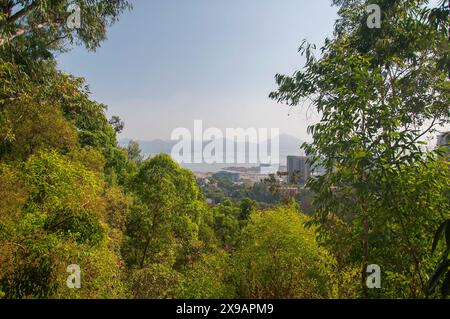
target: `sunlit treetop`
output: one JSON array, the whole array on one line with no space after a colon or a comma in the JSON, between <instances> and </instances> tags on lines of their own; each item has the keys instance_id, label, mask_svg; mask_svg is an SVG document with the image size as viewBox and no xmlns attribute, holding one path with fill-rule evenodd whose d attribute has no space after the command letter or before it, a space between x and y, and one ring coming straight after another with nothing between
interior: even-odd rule
<instances>
[{"instance_id":1,"label":"sunlit treetop","mask_svg":"<svg viewBox=\"0 0 450 319\"><path fill-rule=\"evenodd\" d=\"M95 50L106 37L107 28L118 20L119 14L132 7L127 0L76 0L72 1L66 0L0 0L0 47L10 46L16 48L42 54L46 52L66 50L70 45L83 45L90 50Z\"/></svg>"}]
</instances>

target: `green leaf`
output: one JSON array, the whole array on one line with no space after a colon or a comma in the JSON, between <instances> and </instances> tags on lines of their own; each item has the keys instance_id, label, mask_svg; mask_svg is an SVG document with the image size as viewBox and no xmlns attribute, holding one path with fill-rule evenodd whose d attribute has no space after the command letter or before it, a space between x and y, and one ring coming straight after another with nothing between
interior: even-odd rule
<instances>
[{"instance_id":1,"label":"green leaf","mask_svg":"<svg viewBox=\"0 0 450 319\"><path fill-rule=\"evenodd\" d=\"M446 275L446 277L441 288L441 293L443 298L445 298L450 295L450 271L448 271Z\"/></svg>"}]
</instances>

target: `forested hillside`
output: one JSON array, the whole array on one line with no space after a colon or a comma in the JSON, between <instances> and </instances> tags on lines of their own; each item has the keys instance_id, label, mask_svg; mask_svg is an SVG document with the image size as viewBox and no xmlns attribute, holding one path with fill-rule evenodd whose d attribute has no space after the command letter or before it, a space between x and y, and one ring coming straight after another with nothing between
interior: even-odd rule
<instances>
[{"instance_id":1,"label":"forested hillside","mask_svg":"<svg viewBox=\"0 0 450 319\"><path fill-rule=\"evenodd\" d=\"M118 147L117 135L124 125L118 117L106 118L107 106L93 100L88 85L89 81L60 71L54 56L78 44L94 52L106 38L107 28L132 6L125 0L68 1L34 0L0 0L0 27L0 298L386 298L408 298L439 297L450 292L449 250L450 242L450 223L443 224L450 216L450 178L447 148L434 150L426 149L421 138L449 121L450 83L448 0L432 10L421 8L426 1L380 1L387 24L377 31L365 28L363 11L359 10L365 1L334 1L340 9L334 37L327 40L320 54L307 44L303 48L308 63L292 76L277 75L278 90L270 95L274 99L296 107L308 98L322 115L322 122L309 128L314 142L303 145L315 164L325 168L325 175L310 180L308 187L315 198L315 211L310 217L302 213L297 202L283 199L271 208L263 209L250 199L223 199L221 204L209 206L191 171L182 168L167 155L157 155L144 161L137 146ZM366 285L367 267L375 263L382 268L382 288L369 290ZM83 19L82 28L70 28L67 23L69 2L79 5ZM81 270L81 289L67 288L67 266L77 264ZM446 240L437 242L434 255L431 248L440 225L436 239L446 236Z\"/></svg>"}]
</instances>

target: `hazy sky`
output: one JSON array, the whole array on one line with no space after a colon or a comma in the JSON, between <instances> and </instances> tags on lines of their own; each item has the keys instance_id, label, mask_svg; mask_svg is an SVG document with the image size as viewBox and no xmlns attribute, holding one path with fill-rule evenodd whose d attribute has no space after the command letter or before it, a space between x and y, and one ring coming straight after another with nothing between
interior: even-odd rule
<instances>
[{"instance_id":1,"label":"hazy sky","mask_svg":"<svg viewBox=\"0 0 450 319\"><path fill-rule=\"evenodd\" d=\"M125 130L120 137L144 140L155 139L170 139L171 131L178 127L193 129L194 119L203 120L205 127L232 128L279 128L283 132L305 140L307 124L318 119L310 112L289 108L268 99L268 94L276 88L274 77L276 73L291 73L303 65L304 60L297 51L303 39L321 45L324 39L331 36L337 8L330 6L331 0L135 0L133 10L124 14L119 22L109 30L107 41L94 54L79 47L58 57L61 69L86 78L93 94L94 99L109 106L108 115L119 115L125 123Z\"/></svg>"}]
</instances>

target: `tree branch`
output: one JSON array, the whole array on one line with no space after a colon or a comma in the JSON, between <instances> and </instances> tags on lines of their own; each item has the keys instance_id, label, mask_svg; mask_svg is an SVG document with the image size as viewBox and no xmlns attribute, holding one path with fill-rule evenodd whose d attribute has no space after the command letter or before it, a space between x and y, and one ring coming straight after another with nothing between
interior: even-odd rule
<instances>
[{"instance_id":1,"label":"tree branch","mask_svg":"<svg viewBox=\"0 0 450 319\"><path fill-rule=\"evenodd\" d=\"M28 15L39 5L39 1L37 0L33 2L28 6L23 8L7 19L7 23L13 23L18 20Z\"/></svg>"}]
</instances>

